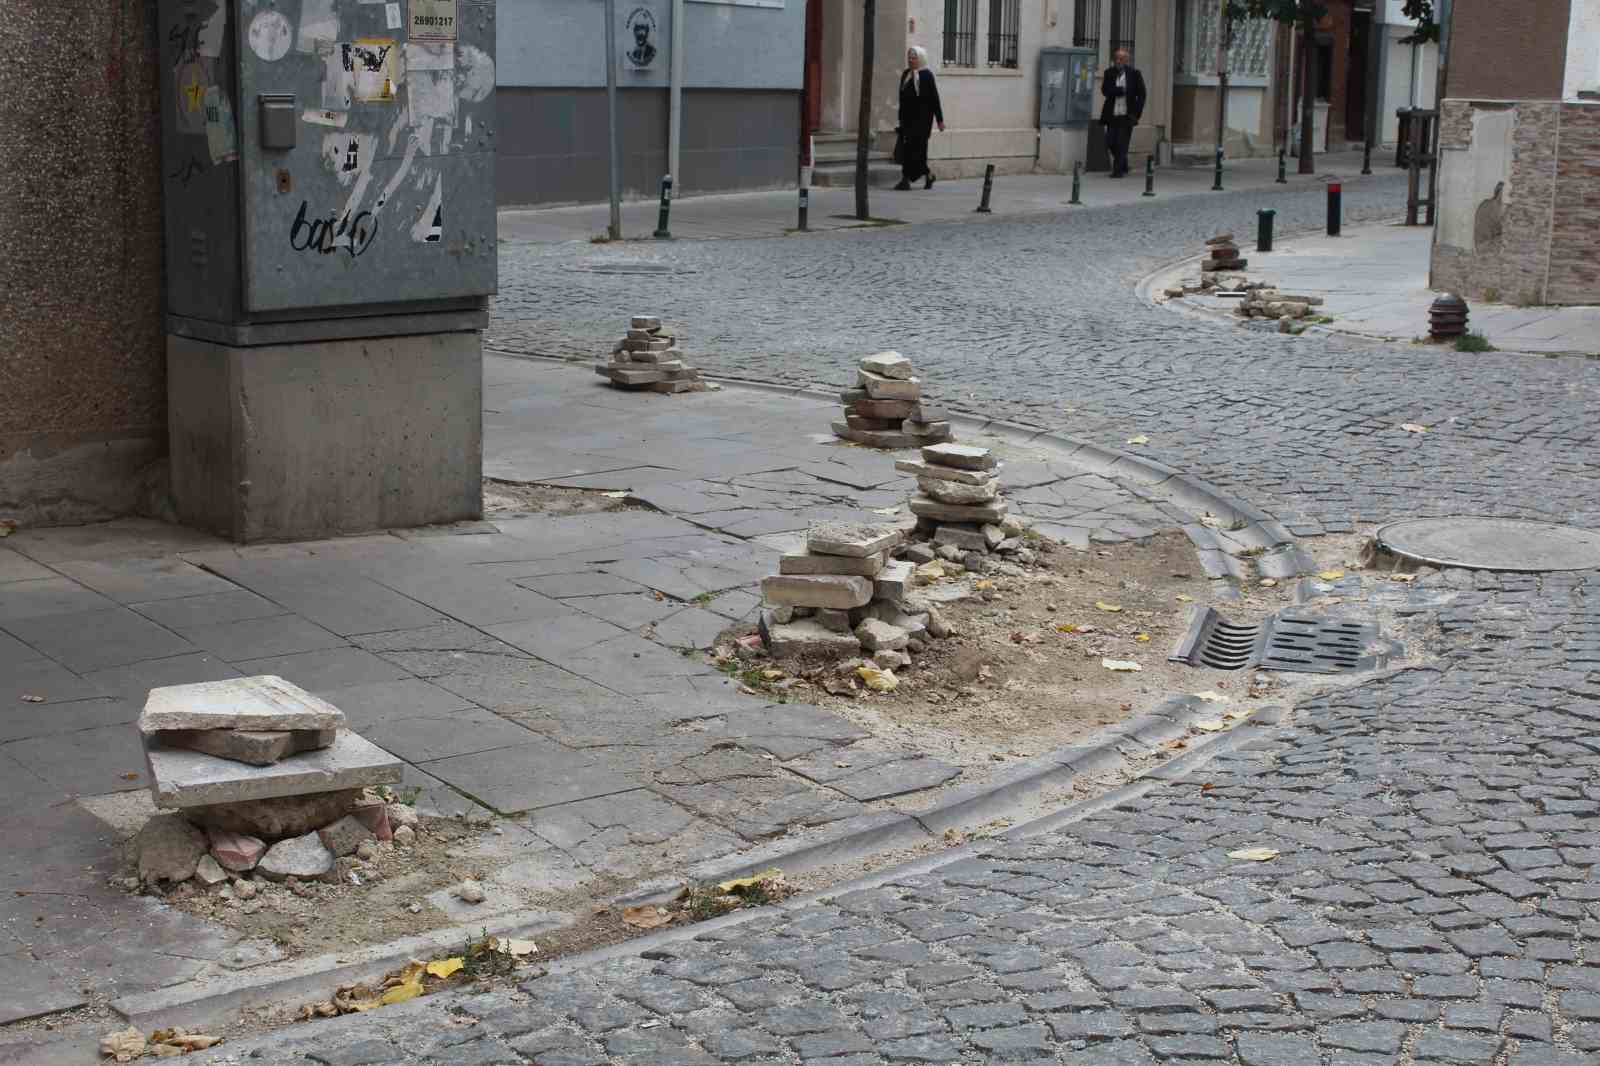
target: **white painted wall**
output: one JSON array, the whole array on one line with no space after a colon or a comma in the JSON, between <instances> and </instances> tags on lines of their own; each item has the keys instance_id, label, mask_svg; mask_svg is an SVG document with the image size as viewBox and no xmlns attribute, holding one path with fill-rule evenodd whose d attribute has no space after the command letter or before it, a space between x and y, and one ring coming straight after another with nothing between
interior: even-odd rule
<instances>
[{"instance_id":1,"label":"white painted wall","mask_svg":"<svg viewBox=\"0 0 1600 1066\"><path fill-rule=\"evenodd\" d=\"M1397 138L1399 122L1395 112L1398 107L1434 108L1436 95L1438 50L1435 44L1415 45L1400 44L1400 40L1412 33L1412 23L1383 26L1385 37L1382 55L1383 67L1380 78L1379 114L1380 118L1380 143L1393 144Z\"/></svg>"},{"instance_id":2,"label":"white painted wall","mask_svg":"<svg viewBox=\"0 0 1600 1066\"><path fill-rule=\"evenodd\" d=\"M1563 86L1563 99L1575 100L1580 92L1600 92L1600 0L1571 0L1565 71Z\"/></svg>"}]
</instances>

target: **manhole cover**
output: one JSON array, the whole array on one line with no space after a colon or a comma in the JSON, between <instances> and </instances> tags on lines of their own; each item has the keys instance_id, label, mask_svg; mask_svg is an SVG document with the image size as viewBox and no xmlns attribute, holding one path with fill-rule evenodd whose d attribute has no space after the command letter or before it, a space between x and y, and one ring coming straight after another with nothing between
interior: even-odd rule
<instances>
[{"instance_id":1,"label":"manhole cover","mask_svg":"<svg viewBox=\"0 0 1600 1066\"><path fill-rule=\"evenodd\" d=\"M574 264L569 268L576 271L604 274L655 275L673 275L689 273L694 271L665 263L649 261L609 260L593 260Z\"/></svg>"},{"instance_id":2,"label":"manhole cover","mask_svg":"<svg viewBox=\"0 0 1600 1066\"><path fill-rule=\"evenodd\" d=\"M1490 571L1537 572L1600 568L1600 533L1578 528L1528 520L1474 517L1403 520L1378 528L1369 549L1378 560Z\"/></svg>"},{"instance_id":3,"label":"manhole cover","mask_svg":"<svg viewBox=\"0 0 1600 1066\"><path fill-rule=\"evenodd\" d=\"M1227 671L1253 667L1286 672L1331 674L1382 667L1398 647L1380 637L1377 625L1338 618L1324 618L1285 611L1259 623L1232 623L1211 607L1193 608L1188 629L1168 660Z\"/></svg>"}]
</instances>

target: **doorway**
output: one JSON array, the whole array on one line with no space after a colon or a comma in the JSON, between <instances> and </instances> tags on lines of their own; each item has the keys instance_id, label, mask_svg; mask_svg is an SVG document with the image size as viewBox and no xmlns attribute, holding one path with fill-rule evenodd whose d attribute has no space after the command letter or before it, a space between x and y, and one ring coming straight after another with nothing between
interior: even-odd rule
<instances>
[{"instance_id":1,"label":"doorway","mask_svg":"<svg viewBox=\"0 0 1600 1066\"><path fill-rule=\"evenodd\" d=\"M1373 12L1369 10L1354 10L1352 21L1346 70L1344 120L1345 138L1348 142L1366 141L1369 49L1373 31Z\"/></svg>"}]
</instances>

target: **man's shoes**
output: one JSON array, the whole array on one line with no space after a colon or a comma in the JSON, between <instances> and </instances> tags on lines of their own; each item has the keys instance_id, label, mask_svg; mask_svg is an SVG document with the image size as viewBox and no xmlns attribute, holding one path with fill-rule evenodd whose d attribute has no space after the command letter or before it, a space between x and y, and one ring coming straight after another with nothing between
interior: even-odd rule
<instances>
[{"instance_id":1,"label":"man's shoes","mask_svg":"<svg viewBox=\"0 0 1600 1066\"><path fill-rule=\"evenodd\" d=\"M911 189L911 184L907 181L902 179L901 181L896 184L893 188L898 191L907 191Z\"/></svg>"},{"instance_id":2,"label":"man's shoes","mask_svg":"<svg viewBox=\"0 0 1600 1066\"><path fill-rule=\"evenodd\" d=\"M924 188L926 190L932 188L936 180L936 176L930 170L926 176Z\"/></svg>"}]
</instances>

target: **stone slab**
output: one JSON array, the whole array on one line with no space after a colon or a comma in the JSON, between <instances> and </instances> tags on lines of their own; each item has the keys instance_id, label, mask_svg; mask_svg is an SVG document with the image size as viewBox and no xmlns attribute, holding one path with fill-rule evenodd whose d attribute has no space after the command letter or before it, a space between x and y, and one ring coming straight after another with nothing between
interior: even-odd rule
<instances>
[{"instance_id":1,"label":"stone slab","mask_svg":"<svg viewBox=\"0 0 1600 1066\"><path fill-rule=\"evenodd\" d=\"M970 506L984 504L999 497L999 488L996 480L980 485L971 485L930 477L918 477L918 486L925 494L942 503Z\"/></svg>"},{"instance_id":2,"label":"stone slab","mask_svg":"<svg viewBox=\"0 0 1600 1066\"><path fill-rule=\"evenodd\" d=\"M895 351L884 351L867 356L860 361L859 369L889 379L905 380L913 377L914 369L911 360Z\"/></svg>"},{"instance_id":3,"label":"stone slab","mask_svg":"<svg viewBox=\"0 0 1600 1066\"><path fill-rule=\"evenodd\" d=\"M769 652L774 659L795 658L846 658L860 654L860 642L851 632L837 633L812 620L800 619L787 624L775 624L764 613L760 628Z\"/></svg>"},{"instance_id":4,"label":"stone slab","mask_svg":"<svg viewBox=\"0 0 1600 1066\"><path fill-rule=\"evenodd\" d=\"M336 740L337 730L274 730L268 731L225 729L172 730L154 733L155 742L165 747L186 749L256 766L270 765L290 755L328 747Z\"/></svg>"},{"instance_id":5,"label":"stone slab","mask_svg":"<svg viewBox=\"0 0 1600 1066\"><path fill-rule=\"evenodd\" d=\"M876 400L899 400L920 401L920 380L914 377L903 379L894 379L862 370L858 374L858 385L865 390L870 398Z\"/></svg>"},{"instance_id":6,"label":"stone slab","mask_svg":"<svg viewBox=\"0 0 1600 1066\"><path fill-rule=\"evenodd\" d=\"M866 399L850 404L846 410L847 415L855 415L863 418L889 420L893 421L897 424L911 418L912 414L920 410L920 405L908 400L894 400Z\"/></svg>"},{"instance_id":7,"label":"stone slab","mask_svg":"<svg viewBox=\"0 0 1600 1066\"><path fill-rule=\"evenodd\" d=\"M901 430L903 420L886 418L875 418L847 412L845 416L845 423L850 429L860 432L893 432Z\"/></svg>"},{"instance_id":8,"label":"stone slab","mask_svg":"<svg viewBox=\"0 0 1600 1066\"><path fill-rule=\"evenodd\" d=\"M853 429L844 421L834 421L831 426L835 435L844 440L871 447L890 449L902 449L921 447L925 442L919 438L899 431L874 431Z\"/></svg>"},{"instance_id":9,"label":"stone slab","mask_svg":"<svg viewBox=\"0 0 1600 1066\"><path fill-rule=\"evenodd\" d=\"M901 530L894 525L830 522L812 526L807 533L807 548L813 554L862 558L883 552L899 543L902 538Z\"/></svg>"},{"instance_id":10,"label":"stone slab","mask_svg":"<svg viewBox=\"0 0 1600 1066\"><path fill-rule=\"evenodd\" d=\"M979 506L962 506L943 503L926 496L918 495L911 498L908 505L914 515L939 521L966 522L982 524L998 523L1007 515L1008 506L1003 499Z\"/></svg>"},{"instance_id":11,"label":"stone slab","mask_svg":"<svg viewBox=\"0 0 1600 1066\"><path fill-rule=\"evenodd\" d=\"M877 618L868 618L860 623L855 630L855 635L865 650L872 652L883 650L901 650L907 645L909 637L906 631Z\"/></svg>"},{"instance_id":12,"label":"stone slab","mask_svg":"<svg viewBox=\"0 0 1600 1066\"><path fill-rule=\"evenodd\" d=\"M344 727L344 716L335 706L275 675L260 675L152 689L139 720L139 730L146 735L167 730L241 729L246 730L326 730Z\"/></svg>"},{"instance_id":13,"label":"stone slab","mask_svg":"<svg viewBox=\"0 0 1600 1066\"><path fill-rule=\"evenodd\" d=\"M966 470L993 470L996 465L996 460L990 449L950 443L944 443L922 447L922 457L927 463Z\"/></svg>"},{"instance_id":14,"label":"stone slab","mask_svg":"<svg viewBox=\"0 0 1600 1066\"><path fill-rule=\"evenodd\" d=\"M869 578L857 576L813 575L781 575L765 578L762 583L763 597L769 604L821 608L846 609L865 605L872 599L873 583Z\"/></svg>"},{"instance_id":15,"label":"stone slab","mask_svg":"<svg viewBox=\"0 0 1600 1066\"><path fill-rule=\"evenodd\" d=\"M291 756L271 766L253 767L201 753L151 745L147 738L146 757L155 805L164 808L184 808L357 788L371 785L400 783L403 767L402 762L353 732L341 729L334 743L326 748Z\"/></svg>"},{"instance_id":16,"label":"stone slab","mask_svg":"<svg viewBox=\"0 0 1600 1066\"><path fill-rule=\"evenodd\" d=\"M818 554L803 552L786 554L780 558L779 575L833 575L874 577L884 568L884 556L881 551L862 557L852 557L840 555Z\"/></svg>"},{"instance_id":17,"label":"stone slab","mask_svg":"<svg viewBox=\"0 0 1600 1066\"><path fill-rule=\"evenodd\" d=\"M931 478L976 486L986 484L994 480L996 476L993 472L986 470L970 470L928 463L918 460L895 460L895 470L920 478Z\"/></svg>"},{"instance_id":18,"label":"stone slab","mask_svg":"<svg viewBox=\"0 0 1600 1066\"><path fill-rule=\"evenodd\" d=\"M988 539L980 529L973 529L955 525L943 525L936 531L933 540L936 546L950 545L966 551L987 551L989 546Z\"/></svg>"}]
</instances>

